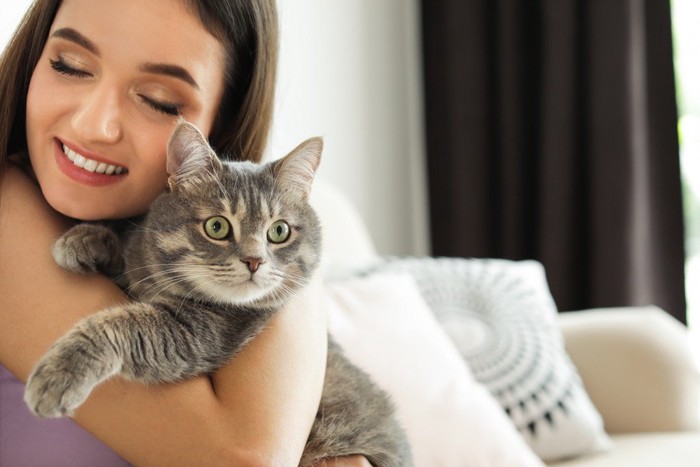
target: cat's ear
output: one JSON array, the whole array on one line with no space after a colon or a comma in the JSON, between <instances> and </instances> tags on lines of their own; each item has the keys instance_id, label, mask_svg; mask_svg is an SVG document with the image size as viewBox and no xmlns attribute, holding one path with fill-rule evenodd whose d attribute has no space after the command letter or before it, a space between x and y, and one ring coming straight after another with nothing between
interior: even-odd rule
<instances>
[{"instance_id":1,"label":"cat's ear","mask_svg":"<svg viewBox=\"0 0 700 467\"><path fill-rule=\"evenodd\" d=\"M312 183L320 162L323 145L323 140L319 137L313 137L303 142L285 157L272 163L272 168L275 179L275 184L277 188L283 192L296 192L306 200L310 193Z\"/></svg>"},{"instance_id":2,"label":"cat's ear","mask_svg":"<svg viewBox=\"0 0 700 467\"><path fill-rule=\"evenodd\" d=\"M167 147L167 158L166 169L169 176L168 185L173 191L190 183L195 183L210 177L221 169L221 163L205 137L197 127L181 118L171 135Z\"/></svg>"}]
</instances>

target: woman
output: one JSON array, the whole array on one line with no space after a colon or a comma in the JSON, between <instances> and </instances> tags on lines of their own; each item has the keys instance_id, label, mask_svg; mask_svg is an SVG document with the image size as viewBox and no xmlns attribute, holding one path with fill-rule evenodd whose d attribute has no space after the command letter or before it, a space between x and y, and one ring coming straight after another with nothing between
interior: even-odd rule
<instances>
[{"instance_id":1,"label":"woman","mask_svg":"<svg viewBox=\"0 0 700 467\"><path fill-rule=\"evenodd\" d=\"M308 289L231 363L214 374L178 384L148 387L116 378L97 388L74 417L75 422L112 449L108 449L66 421L42 421L24 417L25 409L16 389L51 343L84 316L127 298L104 276L78 276L57 268L50 255L50 244L75 221L123 218L143 213L165 185L165 143L180 116L194 123L207 135L218 152L239 159L260 160L270 125L277 53L275 0L37 0L0 60L0 338L0 423L0 465L152 465L297 465L319 402L325 365L325 316ZM363 457L329 460L328 465L369 465ZM69 435L53 450L51 440L69 431Z\"/></svg>"}]
</instances>

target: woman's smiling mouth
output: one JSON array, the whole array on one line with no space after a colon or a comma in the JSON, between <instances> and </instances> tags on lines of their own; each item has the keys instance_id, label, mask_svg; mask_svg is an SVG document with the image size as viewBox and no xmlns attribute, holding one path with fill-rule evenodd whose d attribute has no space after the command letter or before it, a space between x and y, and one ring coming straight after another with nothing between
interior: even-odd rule
<instances>
[{"instance_id":1,"label":"woman's smiling mouth","mask_svg":"<svg viewBox=\"0 0 700 467\"><path fill-rule=\"evenodd\" d=\"M56 162L60 170L68 177L82 184L93 186L103 186L113 184L125 180L129 172L127 167L115 164L97 155L90 153L90 157L84 155L71 148L65 143L56 138L54 141L55 155Z\"/></svg>"},{"instance_id":2,"label":"woman's smiling mouth","mask_svg":"<svg viewBox=\"0 0 700 467\"><path fill-rule=\"evenodd\" d=\"M119 175L127 170L123 167L105 163L90 159L72 150L64 144L62 146L63 151L69 160L76 166L89 172L110 175Z\"/></svg>"}]
</instances>

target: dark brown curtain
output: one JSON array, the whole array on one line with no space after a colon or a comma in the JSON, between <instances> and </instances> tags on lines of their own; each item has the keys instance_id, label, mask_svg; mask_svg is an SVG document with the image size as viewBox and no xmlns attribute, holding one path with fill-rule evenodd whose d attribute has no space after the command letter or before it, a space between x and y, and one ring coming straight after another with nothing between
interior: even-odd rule
<instances>
[{"instance_id":1,"label":"dark brown curtain","mask_svg":"<svg viewBox=\"0 0 700 467\"><path fill-rule=\"evenodd\" d=\"M423 0L424 77L432 243L434 255L536 259L544 263L554 297L561 310L611 306L657 304L685 323L683 227L670 11L668 0Z\"/></svg>"}]
</instances>

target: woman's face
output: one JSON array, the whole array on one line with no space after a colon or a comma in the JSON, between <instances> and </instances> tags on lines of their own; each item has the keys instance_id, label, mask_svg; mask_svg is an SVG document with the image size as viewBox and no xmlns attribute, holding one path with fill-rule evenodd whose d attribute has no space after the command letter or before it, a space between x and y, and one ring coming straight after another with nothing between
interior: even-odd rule
<instances>
[{"instance_id":1,"label":"woman's face","mask_svg":"<svg viewBox=\"0 0 700 467\"><path fill-rule=\"evenodd\" d=\"M41 57L33 73L28 92L26 121L29 154L33 169L46 199L53 208L70 217L87 220L122 218L144 213L149 205L164 188L166 181L166 147L169 136L180 116L195 124L206 134L210 132L223 91L224 48L186 8L182 1L162 0L64 0L57 13Z\"/></svg>"}]
</instances>

